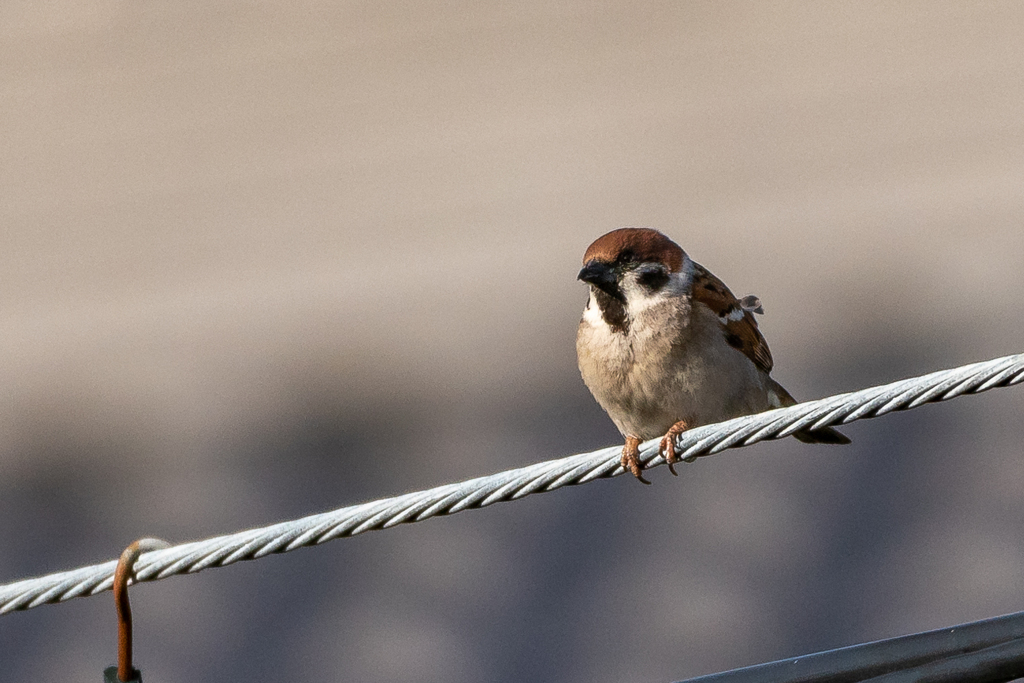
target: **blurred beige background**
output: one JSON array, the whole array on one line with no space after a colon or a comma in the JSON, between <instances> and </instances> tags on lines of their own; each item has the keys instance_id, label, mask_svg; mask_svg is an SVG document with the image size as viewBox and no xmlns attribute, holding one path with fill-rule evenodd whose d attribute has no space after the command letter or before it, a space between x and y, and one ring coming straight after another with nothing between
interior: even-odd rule
<instances>
[{"instance_id":1,"label":"blurred beige background","mask_svg":"<svg viewBox=\"0 0 1024 683\"><path fill-rule=\"evenodd\" d=\"M325 3L97 2L6 2L0 5L0 387L0 583L103 560L140 535L187 541L613 444L620 438L577 378L573 340L586 289L574 280L583 250L595 236L621 225L658 226L739 293L759 294L780 380L799 397L816 397L1024 350L1024 5L1017 3ZM849 426L855 444L838 452L784 440L701 460L673 478L659 468L651 488L621 478L134 589L136 655L147 680L665 681L1024 609L1024 420L1024 392L1018 387ZM1 680L96 680L115 657L112 599L106 595L0 617Z\"/></svg>"}]
</instances>

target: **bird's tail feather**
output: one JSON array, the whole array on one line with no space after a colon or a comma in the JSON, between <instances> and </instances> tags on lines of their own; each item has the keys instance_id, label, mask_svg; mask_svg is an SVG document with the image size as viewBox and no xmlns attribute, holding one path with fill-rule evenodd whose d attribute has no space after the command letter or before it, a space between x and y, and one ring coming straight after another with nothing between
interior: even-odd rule
<instances>
[{"instance_id":1,"label":"bird's tail feather","mask_svg":"<svg viewBox=\"0 0 1024 683\"><path fill-rule=\"evenodd\" d=\"M840 445L851 443L851 439L832 427L824 427L813 431L807 430L797 431L792 435L803 443L819 443ZM797 404L797 402L787 390L769 377L769 389L777 395L781 408Z\"/></svg>"}]
</instances>

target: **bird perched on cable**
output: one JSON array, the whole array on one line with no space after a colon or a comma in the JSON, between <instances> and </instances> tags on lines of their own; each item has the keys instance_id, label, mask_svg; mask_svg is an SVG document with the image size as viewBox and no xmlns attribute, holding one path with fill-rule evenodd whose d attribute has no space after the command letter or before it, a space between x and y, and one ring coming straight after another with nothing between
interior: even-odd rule
<instances>
[{"instance_id":1,"label":"bird perched on cable","mask_svg":"<svg viewBox=\"0 0 1024 683\"><path fill-rule=\"evenodd\" d=\"M584 382L625 438L621 464L644 483L638 444L661 435L660 449L674 475L675 438L686 429L797 403L793 397L768 375L774 364L767 343L759 331L753 313L763 313L759 300L751 295L740 300L713 274L689 258L683 249L659 231L646 228L622 228L603 235L587 248L578 278L590 285L590 295L577 331L578 366ZM794 433L801 442L843 444L851 440L832 428Z\"/></svg>"}]
</instances>

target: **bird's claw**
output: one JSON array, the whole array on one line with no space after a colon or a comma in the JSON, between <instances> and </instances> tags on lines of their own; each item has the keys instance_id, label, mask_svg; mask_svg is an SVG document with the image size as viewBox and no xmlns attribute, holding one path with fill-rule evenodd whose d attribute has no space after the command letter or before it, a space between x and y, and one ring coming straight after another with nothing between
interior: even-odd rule
<instances>
[{"instance_id":1,"label":"bird's claw","mask_svg":"<svg viewBox=\"0 0 1024 683\"><path fill-rule=\"evenodd\" d=\"M676 437L687 429L687 425L685 421L678 421L671 427L662 439L660 443L659 450L662 454L669 469L672 474L678 476L673 464L680 460L677 456L675 450L675 441Z\"/></svg>"},{"instance_id":2,"label":"bird's claw","mask_svg":"<svg viewBox=\"0 0 1024 683\"><path fill-rule=\"evenodd\" d=\"M631 472L641 483L649 485L651 483L643 477L642 472L643 467L639 455L639 445L641 442L638 437L628 436L622 452L621 461L621 466L627 471Z\"/></svg>"}]
</instances>

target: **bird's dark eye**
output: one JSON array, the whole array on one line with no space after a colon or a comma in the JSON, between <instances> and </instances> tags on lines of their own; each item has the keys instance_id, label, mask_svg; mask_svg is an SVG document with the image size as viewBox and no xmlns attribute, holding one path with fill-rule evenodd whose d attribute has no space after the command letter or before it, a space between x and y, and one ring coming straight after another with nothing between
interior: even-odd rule
<instances>
[{"instance_id":1,"label":"bird's dark eye","mask_svg":"<svg viewBox=\"0 0 1024 683\"><path fill-rule=\"evenodd\" d=\"M669 274L663 266L652 264L644 264L637 269L637 282L644 287L651 291L655 291L661 288L668 282Z\"/></svg>"},{"instance_id":2,"label":"bird's dark eye","mask_svg":"<svg viewBox=\"0 0 1024 683\"><path fill-rule=\"evenodd\" d=\"M639 260L637 255L631 249L625 249L620 251L617 257L617 261L621 264L628 264L635 263Z\"/></svg>"}]
</instances>

